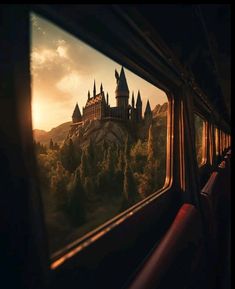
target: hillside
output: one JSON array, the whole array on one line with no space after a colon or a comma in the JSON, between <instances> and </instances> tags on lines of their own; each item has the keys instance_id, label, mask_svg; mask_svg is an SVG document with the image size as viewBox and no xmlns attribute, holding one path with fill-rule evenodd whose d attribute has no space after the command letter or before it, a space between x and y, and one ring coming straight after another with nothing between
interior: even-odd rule
<instances>
[{"instance_id":1,"label":"hillside","mask_svg":"<svg viewBox=\"0 0 235 289\"><path fill-rule=\"evenodd\" d=\"M84 125L76 128L71 128L67 137L66 140L67 141L71 138L75 146L84 147L88 146L90 140L93 144L98 145L104 142L104 141L108 144L115 144L119 146L123 146L126 138L127 134L131 143L139 139L146 140L148 136L148 132L150 123L149 121L144 121L140 123L126 123L121 121L105 120L94 120L85 122ZM159 131L158 127L166 127L166 122L167 102L162 105L158 105L154 108L153 113L153 118L152 122L154 131Z\"/></svg>"},{"instance_id":2,"label":"hillside","mask_svg":"<svg viewBox=\"0 0 235 289\"><path fill-rule=\"evenodd\" d=\"M130 124L127 125L122 122L109 120L95 120L87 122L82 126L74 130L70 128L71 122L67 122L60 125L47 132L43 130L34 129L34 137L36 141L44 145L48 145L51 138L55 144L56 141L60 146L64 140L72 139L75 144L81 147L87 146L90 140L95 144L99 144L105 141L108 143L114 143L118 145L123 145L125 141L126 135L128 134L130 138L136 139L139 138L143 139L147 137L149 123L143 123L134 125ZM162 117L166 116L167 106L167 102L162 105L157 104L153 110L152 109L153 114L154 126L159 126Z\"/></svg>"},{"instance_id":3,"label":"hillside","mask_svg":"<svg viewBox=\"0 0 235 289\"><path fill-rule=\"evenodd\" d=\"M44 145L48 145L50 141L51 138L55 144L56 141L59 145L66 139L66 138L70 129L70 126L71 122L66 122L52 129L48 132L41 130L36 129L33 131L34 135L34 138L36 142L39 142Z\"/></svg>"}]
</instances>

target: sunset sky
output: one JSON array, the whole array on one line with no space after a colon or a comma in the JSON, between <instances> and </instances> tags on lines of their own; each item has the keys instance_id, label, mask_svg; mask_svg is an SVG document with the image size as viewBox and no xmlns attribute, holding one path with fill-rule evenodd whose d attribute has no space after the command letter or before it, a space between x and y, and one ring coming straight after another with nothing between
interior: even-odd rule
<instances>
[{"instance_id":1,"label":"sunset sky","mask_svg":"<svg viewBox=\"0 0 235 289\"><path fill-rule=\"evenodd\" d=\"M104 93L109 93L109 101L112 107L116 105L115 92L116 85L115 72L115 68L119 73L122 65L117 63L73 36L46 20L33 14L31 16L32 29L31 36L31 61L32 87L32 104L33 128L42 129L48 131L64 122L71 121L71 117L77 101L82 114L82 107L86 104L88 90L93 93L94 78L96 82L96 91L99 92L102 81ZM134 90L135 100L139 88L143 103L143 114L148 98L152 109L159 103L160 105L168 100L164 92L124 68L130 93L130 97ZM131 96L128 101L131 103Z\"/></svg>"}]
</instances>

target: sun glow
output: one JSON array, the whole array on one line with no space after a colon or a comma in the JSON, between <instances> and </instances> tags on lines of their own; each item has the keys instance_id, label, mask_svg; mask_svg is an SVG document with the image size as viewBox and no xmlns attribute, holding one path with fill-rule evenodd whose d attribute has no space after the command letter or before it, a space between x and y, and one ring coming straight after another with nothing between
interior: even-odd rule
<instances>
[{"instance_id":1,"label":"sun glow","mask_svg":"<svg viewBox=\"0 0 235 289\"><path fill-rule=\"evenodd\" d=\"M33 101L32 104L32 121L33 129L40 127L41 121L41 111L39 102Z\"/></svg>"}]
</instances>

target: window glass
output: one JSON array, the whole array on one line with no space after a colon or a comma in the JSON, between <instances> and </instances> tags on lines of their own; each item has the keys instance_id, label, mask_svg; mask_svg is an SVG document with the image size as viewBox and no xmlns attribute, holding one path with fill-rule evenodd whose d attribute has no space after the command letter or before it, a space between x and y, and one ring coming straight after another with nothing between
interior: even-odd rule
<instances>
[{"instance_id":1,"label":"window glass","mask_svg":"<svg viewBox=\"0 0 235 289\"><path fill-rule=\"evenodd\" d=\"M221 131L221 151L222 155L225 147L224 146L224 133L225 132Z\"/></svg>"},{"instance_id":2,"label":"window glass","mask_svg":"<svg viewBox=\"0 0 235 289\"><path fill-rule=\"evenodd\" d=\"M195 133L195 144L196 150L197 162L199 166L205 163L205 132L206 126L205 122L201 117L196 114L194 115Z\"/></svg>"},{"instance_id":3,"label":"window glass","mask_svg":"<svg viewBox=\"0 0 235 289\"><path fill-rule=\"evenodd\" d=\"M49 238L50 251L52 253L78 238L80 238L163 187L166 179L167 116L168 104L167 96L163 91L152 85L84 43L51 23L32 13L31 21L32 29L31 58L32 90L32 109L33 129L37 161L46 222Z\"/></svg>"}]
</instances>

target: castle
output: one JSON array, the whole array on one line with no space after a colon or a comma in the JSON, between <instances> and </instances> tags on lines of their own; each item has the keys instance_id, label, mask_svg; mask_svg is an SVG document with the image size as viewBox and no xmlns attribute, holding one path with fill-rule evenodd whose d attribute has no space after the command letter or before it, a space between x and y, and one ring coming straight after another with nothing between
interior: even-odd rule
<instances>
[{"instance_id":1,"label":"castle","mask_svg":"<svg viewBox=\"0 0 235 289\"><path fill-rule=\"evenodd\" d=\"M93 96L92 98L88 90L88 96L86 104L83 108L83 116L81 114L78 104L76 104L72 117L73 125L80 124L88 120L100 119L117 119L125 121L129 120L133 121L138 122L142 120L142 102L141 98L140 91L138 91L136 103L135 104L134 93L132 93L132 97L131 106L129 103L129 91L124 70L122 66L120 76L115 69L115 74L117 86L115 91L116 99L116 106L112 108L109 104L109 94L107 93L105 98L105 93L104 93L102 84L101 82L100 91L97 95L96 90L96 85L94 81ZM146 107L144 115L144 119L152 119L152 113L149 102L148 100Z\"/></svg>"}]
</instances>

